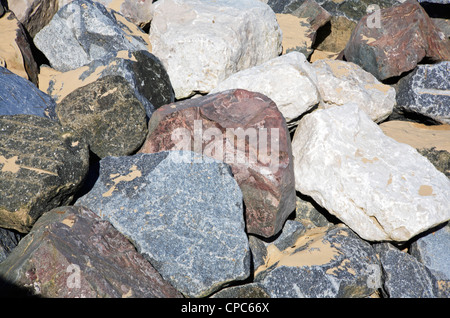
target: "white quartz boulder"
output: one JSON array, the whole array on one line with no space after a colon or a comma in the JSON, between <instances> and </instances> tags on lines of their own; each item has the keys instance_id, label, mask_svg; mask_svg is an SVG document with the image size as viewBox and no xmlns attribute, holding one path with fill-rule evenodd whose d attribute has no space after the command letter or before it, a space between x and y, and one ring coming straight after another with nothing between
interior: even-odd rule
<instances>
[{"instance_id":1,"label":"white quartz boulder","mask_svg":"<svg viewBox=\"0 0 450 318\"><path fill-rule=\"evenodd\" d=\"M213 93L238 88L261 93L273 100L288 123L292 121L319 103L319 95L313 79L309 78L314 74L314 70L303 54L295 51L287 54L276 57L260 65L237 72L218 84L218 86L210 92Z\"/></svg>"},{"instance_id":2,"label":"white quartz boulder","mask_svg":"<svg viewBox=\"0 0 450 318\"><path fill-rule=\"evenodd\" d=\"M364 239L372 241L405 241L424 231L450 219L450 180L412 147L406 144L400 143L385 135L379 127L355 104L350 103L339 107L317 110L305 116L300 122L294 135L292 144L294 159L296 190L311 197L319 204L337 217Z\"/></svg>"},{"instance_id":3,"label":"white quartz boulder","mask_svg":"<svg viewBox=\"0 0 450 318\"><path fill-rule=\"evenodd\" d=\"M343 105L349 102L354 102L363 110L367 113L372 120L378 123L386 119L392 113L396 100L396 93L394 88L379 81L370 73L361 68L359 65L349 62L338 60L325 59L316 61L312 64L316 71L317 79L317 84L322 100L321 106L324 108Z\"/></svg>"},{"instance_id":4,"label":"white quartz boulder","mask_svg":"<svg viewBox=\"0 0 450 318\"><path fill-rule=\"evenodd\" d=\"M207 93L219 83L232 74L244 69L260 64L280 54L282 50L281 42L282 38L282 32L277 22L275 14L269 6L257 0L241 0L237 1L225 0L208 1L196 0L159 0L153 4L153 18L150 30L150 41L152 45L152 53L160 59L167 69L177 99L191 96L197 92Z\"/></svg>"}]
</instances>

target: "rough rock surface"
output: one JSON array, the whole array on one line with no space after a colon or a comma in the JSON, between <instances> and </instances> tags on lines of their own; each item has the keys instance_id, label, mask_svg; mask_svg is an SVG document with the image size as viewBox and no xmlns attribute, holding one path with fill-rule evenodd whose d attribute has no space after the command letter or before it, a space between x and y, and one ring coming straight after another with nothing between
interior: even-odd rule
<instances>
[{"instance_id":1,"label":"rough rock surface","mask_svg":"<svg viewBox=\"0 0 450 318\"><path fill-rule=\"evenodd\" d=\"M210 93L211 94L231 89L244 89L249 91L258 92L268 97L273 100L288 123L292 121L319 103L319 95L314 80L309 77L315 74L310 64L302 53L296 52L291 52L287 54L277 57L257 66L243 70L232 75L217 85Z\"/></svg>"},{"instance_id":2,"label":"rough rock surface","mask_svg":"<svg viewBox=\"0 0 450 318\"><path fill-rule=\"evenodd\" d=\"M397 103L396 107L400 112L417 113L429 117L438 122L446 124L450 124L450 61L446 61L435 64L429 64L419 65L409 74L401 79L398 84L397 95Z\"/></svg>"},{"instance_id":3,"label":"rough rock surface","mask_svg":"<svg viewBox=\"0 0 450 318\"><path fill-rule=\"evenodd\" d=\"M108 11L102 4L88 0L75 0L62 8L55 14L49 24L39 31L34 38L34 42L46 57L53 68L59 71L67 71L75 69L87 64L97 59L102 59L108 56L113 56L122 50L133 51L143 50L152 51L145 33L118 13L114 11Z\"/></svg>"},{"instance_id":4,"label":"rough rock surface","mask_svg":"<svg viewBox=\"0 0 450 318\"><path fill-rule=\"evenodd\" d=\"M381 270L379 262L370 244L362 240L352 231L344 225L340 225L329 228L316 228L286 236L282 236L272 243L267 245L265 250L264 263L255 269L255 279L270 296L280 298L288 297L295 298L363 297L368 296L381 287ZM262 248L261 244L257 247L251 243L252 252L255 256L254 249Z\"/></svg>"},{"instance_id":5,"label":"rough rock surface","mask_svg":"<svg viewBox=\"0 0 450 318\"><path fill-rule=\"evenodd\" d=\"M335 106L340 106L350 102L356 103L360 109L366 112L373 121L380 122L384 120L392 113L396 100L396 94L395 89L378 81L373 75L367 72L354 63L337 60L324 59L316 61L312 64L315 70L317 78L317 86L320 95L322 108L327 108Z\"/></svg>"},{"instance_id":6,"label":"rough rock surface","mask_svg":"<svg viewBox=\"0 0 450 318\"><path fill-rule=\"evenodd\" d=\"M425 57L439 61L450 59L450 49L449 40L441 37L438 30L430 18L417 1L408 0L403 3L394 7L380 10L380 16L379 27L374 27L367 24L368 15L364 16L358 23L345 49L344 53L346 60L357 64L380 80L383 80L400 75L415 68L418 63Z\"/></svg>"},{"instance_id":7,"label":"rough rock surface","mask_svg":"<svg viewBox=\"0 0 450 318\"><path fill-rule=\"evenodd\" d=\"M250 273L250 254L243 215L242 193L232 175L229 166L213 159L192 152L170 151L153 154L141 154L125 157L108 157L100 161L100 177L90 192L76 201L76 205L87 206L132 240L141 254L145 256L163 277L187 297L201 297L209 295L227 283L246 279Z\"/></svg>"},{"instance_id":8,"label":"rough rock surface","mask_svg":"<svg viewBox=\"0 0 450 318\"><path fill-rule=\"evenodd\" d=\"M155 109L163 105L174 101L174 95L170 80L161 62L152 54L147 51L119 51L116 56L93 61L90 63L77 69L65 72L59 72L49 67L42 67L39 78L40 82L40 89L48 93L58 103L71 92L78 88L89 84L104 76L113 75L121 76L126 79L134 91L134 95L137 97L144 107L149 119Z\"/></svg>"},{"instance_id":9,"label":"rough rock surface","mask_svg":"<svg viewBox=\"0 0 450 318\"><path fill-rule=\"evenodd\" d=\"M28 287L32 292L43 297L58 298L131 298L144 297L148 298L161 297L181 297L180 293L162 278L146 259L136 251L132 244L108 222L100 219L95 213L84 207L65 206L57 208L47 212L38 220L30 233L23 238L7 260L0 264L0 277L10 282Z\"/></svg>"},{"instance_id":10,"label":"rough rock surface","mask_svg":"<svg viewBox=\"0 0 450 318\"><path fill-rule=\"evenodd\" d=\"M36 220L45 212L52 208L70 203L75 193L80 186L88 170L89 153L87 143L70 129L63 127L49 119L31 115L18 115L8 116L0 116L0 178L0 227L15 229L20 232L28 232Z\"/></svg>"},{"instance_id":11,"label":"rough rock surface","mask_svg":"<svg viewBox=\"0 0 450 318\"><path fill-rule=\"evenodd\" d=\"M61 124L74 130L88 142L91 151L100 158L108 156L122 156L131 154L138 150L146 138L147 132L146 110L135 96L134 92L126 80L120 76L106 76L96 81L77 89L64 98L56 107L56 113Z\"/></svg>"},{"instance_id":12,"label":"rough rock surface","mask_svg":"<svg viewBox=\"0 0 450 318\"><path fill-rule=\"evenodd\" d=\"M449 252L450 248L450 224L447 223L440 227L432 230L420 237L411 244L410 253L412 255L427 267L437 279L441 281L442 287L446 287L450 296L450 256Z\"/></svg>"},{"instance_id":13,"label":"rough rock surface","mask_svg":"<svg viewBox=\"0 0 450 318\"><path fill-rule=\"evenodd\" d=\"M311 197L329 212L340 219L363 238L372 241L392 240L397 241L406 241L414 236L450 219L450 180L412 147L398 142L384 135L381 129L361 110L354 103L317 111L306 116L301 120L293 138L292 146L294 158L296 190Z\"/></svg>"},{"instance_id":14,"label":"rough rock surface","mask_svg":"<svg viewBox=\"0 0 450 318\"><path fill-rule=\"evenodd\" d=\"M38 67L32 52L30 44L22 25L16 18L12 12L7 12L0 20L0 65L8 69L12 72L26 79L28 79L37 86L38 84Z\"/></svg>"},{"instance_id":15,"label":"rough rock surface","mask_svg":"<svg viewBox=\"0 0 450 318\"><path fill-rule=\"evenodd\" d=\"M375 250L379 256L383 271L383 293L387 294L390 298L434 298L439 296L439 291L436 279L425 265L421 263L414 257L407 253L401 251L389 243L381 243L373 245Z\"/></svg>"},{"instance_id":16,"label":"rough rock surface","mask_svg":"<svg viewBox=\"0 0 450 318\"><path fill-rule=\"evenodd\" d=\"M242 190L244 196L247 232L269 237L279 232L286 219L295 209L295 191L290 138L284 118L272 100L259 93L236 89L166 105L155 111L149 123L149 133L145 142L139 152L154 153L164 150L179 149L195 151L230 164L234 176Z\"/></svg>"},{"instance_id":17,"label":"rough rock surface","mask_svg":"<svg viewBox=\"0 0 450 318\"><path fill-rule=\"evenodd\" d=\"M282 51L281 42L281 32L274 13L266 4L256 0L246 0L236 1L222 0L205 2L200 0L159 0L154 5L154 14L150 30L150 41L152 45L152 53L161 59L166 68L173 85L176 99L192 96L196 92L207 93L211 90L221 81L236 72L262 63L279 55Z\"/></svg>"},{"instance_id":18,"label":"rough rock surface","mask_svg":"<svg viewBox=\"0 0 450 318\"><path fill-rule=\"evenodd\" d=\"M49 118L53 120L57 119L55 111L56 105L55 101L49 96L40 90L31 82L19 76L0 66L0 115L9 115L24 114L40 116Z\"/></svg>"}]
</instances>

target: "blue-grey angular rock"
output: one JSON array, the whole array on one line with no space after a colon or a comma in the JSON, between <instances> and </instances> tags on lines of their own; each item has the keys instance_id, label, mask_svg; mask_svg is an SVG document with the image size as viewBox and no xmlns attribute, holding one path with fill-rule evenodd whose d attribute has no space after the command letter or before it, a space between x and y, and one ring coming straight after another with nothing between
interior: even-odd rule
<instances>
[{"instance_id":1,"label":"blue-grey angular rock","mask_svg":"<svg viewBox=\"0 0 450 318\"><path fill-rule=\"evenodd\" d=\"M38 32L34 38L34 42L37 47L47 58L53 68L59 71L66 71L75 69L97 59L101 59L107 56L114 56L117 52L125 50L130 51L149 50L149 43L145 39L148 35L143 32L136 33L136 27L117 12L108 11L101 3L84 0L76 0L61 8L47 25Z\"/></svg>"},{"instance_id":2,"label":"blue-grey angular rock","mask_svg":"<svg viewBox=\"0 0 450 318\"><path fill-rule=\"evenodd\" d=\"M275 242L268 245L263 264L255 269L255 282L259 283L269 296L275 298L330 298L367 297L381 287L381 270L379 262L371 245L361 239L345 225L341 224L333 227L319 227L310 229L297 237L294 243L280 251ZM255 243L251 241L252 253L255 257L254 249Z\"/></svg>"},{"instance_id":3,"label":"blue-grey angular rock","mask_svg":"<svg viewBox=\"0 0 450 318\"><path fill-rule=\"evenodd\" d=\"M230 282L246 279L250 273L250 253L243 215L243 203L242 192L233 177L229 166L222 162L190 152L170 151L151 154L140 154L124 157L108 157L100 160L100 176L91 191L77 201L75 205L84 205L109 222L132 241L140 253L145 256L163 277L187 297L202 297L210 294Z\"/></svg>"},{"instance_id":4,"label":"blue-grey angular rock","mask_svg":"<svg viewBox=\"0 0 450 318\"><path fill-rule=\"evenodd\" d=\"M431 118L436 121L445 124L450 124L450 61L444 61L439 63L418 65L412 72L399 81L396 96L397 104L396 108L401 112L408 113L416 113Z\"/></svg>"},{"instance_id":5,"label":"blue-grey angular rock","mask_svg":"<svg viewBox=\"0 0 450 318\"><path fill-rule=\"evenodd\" d=\"M436 279L424 264L420 263L416 258L405 252L401 251L389 243L380 243L373 246L381 261L383 272L383 294L388 297L393 298L437 298L437 292Z\"/></svg>"},{"instance_id":6,"label":"blue-grey angular rock","mask_svg":"<svg viewBox=\"0 0 450 318\"><path fill-rule=\"evenodd\" d=\"M437 285L440 293L444 295L448 298L450 298L450 225L449 223L436 229L424 236L422 236L412 243L410 249L410 254L415 257L429 269L438 281Z\"/></svg>"},{"instance_id":7,"label":"blue-grey angular rock","mask_svg":"<svg viewBox=\"0 0 450 318\"><path fill-rule=\"evenodd\" d=\"M40 90L31 82L11 72L5 68L0 66L0 115L15 115L20 114L35 115L56 120L56 115L55 111L56 103L52 98Z\"/></svg>"}]
</instances>

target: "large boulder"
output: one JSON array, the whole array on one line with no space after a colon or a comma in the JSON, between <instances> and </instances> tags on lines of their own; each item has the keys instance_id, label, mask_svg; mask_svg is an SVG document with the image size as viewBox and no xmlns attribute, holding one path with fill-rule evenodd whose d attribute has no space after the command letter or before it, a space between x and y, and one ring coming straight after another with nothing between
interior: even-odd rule
<instances>
[{"instance_id":1,"label":"large boulder","mask_svg":"<svg viewBox=\"0 0 450 318\"><path fill-rule=\"evenodd\" d=\"M315 84L314 71L304 55L298 52L290 52L290 53L274 58L260 65L237 72L218 84L210 93L211 94L231 89L244 89L249 91L258 92L268 97L273 100L288 123L293 121L319 103L319 95Z\"/></svg>"},{"instance_id":2,"label":"large boulder","mask_svg":"<svg viewBox=\"0 0 450 318\"><path fill-rule=\"evenodd\" d=\"M281 44L282 35L274 13L266 4L256 0L231 1L225 0L212 1L190 0L181 1L176 0L161 0L154 3L154 14L150 30L150 41L152 45L152 53L161 59L167 70L173 86L177 99L188 97L197 92L207 93L211 90L221 81L236 72L262 63L279 55L282 49Z\"/></svg>"},{"instance_id":3,"label":"large boulder","mask_svg":"<svg viewBox=\"0 0 450 318\"><path fill-rule=\"evenodd\" d=\"M229 166L222 162L192 152L170 151L153 154L140 154L124 157L108 157L100 161L100 176L91 191L77 201L76 205L87 206L125 235L134 243L138 251L147 258L159 273L176 288L187 297L205 297L228 283L245 279L250 275L250 253L245 228L243 210L242 193L233 177Z\"/></svg>"},{"instance_id":4,"label":"large boulder","mask_svg":"<svg viewBox=\"0 0 450 318\"><path fill-rule=\"evenodd\" d=\"M22 239L14 250L4 262L0 264L0 277L9 283L17 285L28 289L30 294L36 294L42 297L57 298L155 298L175 298L183 296L165 280L160 275L143 256L138 253L126 237L120 233L108 222L100 219L95 213L84 207L63 206L46 212L35 224L31 232ZM8 289L0 285L1 294L7 295Z\"/></svg>"},{"instance_id":5,"label":"large boulder","mask_svg":"<svg viewBox=\"0 0 450 318\"><path fill-rule=\"evenodd\" d=\"M370 15L364 16L358 23L345 49L344 54L347 61L356 63L379 79L383 80L400 75L415 68L418 63L424 58L440 61L450 59L450 49L449 40L441 37L440 33L428 15L418 2L413 0L408 0L399 5L379 11L380 18L379 25L375 27L368 22Z\"/></svg>"},{"instance_id":6,"label":"large boulder","mask_svg":"<svg viewBox=\"0 0 450 318\"><path fill-rule=\"evenodd\" d=\"M0 116L0 178L0 227L14 229L20 232L29 232L36 220L45 212L53 208L71 203L76 192L80 187L88 171L89 159L89 152L87 143L72 130L64 127L49 119L32 115Z\"/></svg>"},{"instance_id":7,"label":"large boulder","mask_svg":"<svg viewBox=\"0 0 450 318\"><path fill-rule=\"evenodd\" d=\"M77 89L64 98L56 107L56 112L61 125L74 130L88 142L91 151L100 158L108 156L119 156L130 155L139 149L147 136L147 126L146 113L143 106L135 96L134 92L126 80L120 76L105 76L99 80Z\"/></svg>"},{"instance_id":8,"label":"large boulder","mask_svg":"<svg viewBox=\"0 0 450 318\"><path fill-rule=\"evenodd\" d=\"M316 111L306 116L301 120L293 138L292 144L294 157L296 189L303 194L311 196L317 203L339 218L363 238L372 241L407 241L416 235L450 219L450 180L412 147L398 142L384 135L381 129L355 103Z\"/></svg>"},{"instance_id":9,"label":"large boulder","mask_svg":"<svg viewBox=\"0 0 450 318\"><path fill-rule=\"evenodd\" d=\"M34 36L34 42L50 62L51 66L59 71L68 71L78 68L95 60L115 56L120 50L133 51L144 50L151 51L151 47L146 34L132 23L115 11L108 11L102 4L88 0L76 0L61 8L47 25Z\"/></svg>"},{"instance_id":10,"label":"large boulder","mask_svg":"<svg viewBox=\"0 0 450 318\"><path fill-rule=\"evenodd\" d=\"M149 122L149 133L145 142L139 152L150 153L175 149L190 150L210 156L230 164L234 176L242 190L244 198L247 232L269 237L278 233L287 218L295 209L295 190L290 137L285 120L273 101L261 94L240 89L235 89L166 105L156 110Z\"/></svg>"}]
</instances>

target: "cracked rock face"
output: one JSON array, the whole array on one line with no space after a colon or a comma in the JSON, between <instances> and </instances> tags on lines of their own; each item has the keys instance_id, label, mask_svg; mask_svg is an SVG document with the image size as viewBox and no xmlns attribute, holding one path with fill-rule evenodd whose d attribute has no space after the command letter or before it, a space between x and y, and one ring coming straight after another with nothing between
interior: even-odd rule
<instances>
[{"instance_id":1,"label":"cracked rock face","mask_svg":"<svg viewBox=\"0 0 450 318\"><path fill-rule=\"evenodd\" d=\"M316 202L340 219L363 238L372 241L406 241L418 234L450 219L450 180L412 147L398 142L384 135L381 129L362 111L354 104L347 105L317 111L304 117L297 128L292 145L294 158L296 189L303 194L311 196Z\"/></svg>"},{"instance_id":2,"label":"cracked rock face","mask_svg":"<svg viewBox=\"0 0 450 318\"><path fill-rule=\"evenodd\" d=\"M161 275L187 297L201 297L209 295L228 282L247 278L250 273L250 252L244 225L242 193L231 173L229 166L219 161L190 152L171 151L151 154L141 154L125 157L108 157L100 161L100 177L91 191L77 201L76 205L87 206L129 238L135 245L140 253L145 256Z\"/></svg>"}]
</instances>

